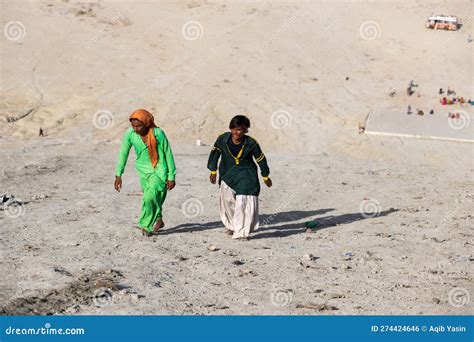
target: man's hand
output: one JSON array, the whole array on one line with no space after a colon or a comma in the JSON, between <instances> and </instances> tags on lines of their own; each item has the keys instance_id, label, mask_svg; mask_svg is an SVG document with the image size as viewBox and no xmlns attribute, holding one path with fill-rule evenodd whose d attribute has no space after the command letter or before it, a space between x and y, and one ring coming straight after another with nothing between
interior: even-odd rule
<instances>
[{"instance_id":1,"label":"man's hand","mask_svg":"<svg viewBox=\"0 0 474 342\"><path fill-rule=\"evenodd\" d=\"M215 174L211 173L209 178L211 183L214 184L216 184L217 174L213 173Z\"/></svg>"},{"instance_id":2,"label":"man's hand","mask_svg":"<svg viewBox=\"0 0 474 342\"><path fill-rule=\"evenodd\" d=\"M122 180L120 176L116 176L115 180L114 185L116 191L120 192L120 191L122 187Z\"/></svg>"},{"instance_id":3,"label":"man's hand","mask_svg":"<svg viewBox=\"0 0 474 342\"><path fill-rule=\"evenodd\" d=\"M273 186L272 185L272 182L270 178L266 178L268 179L264 180L264 183L269 187Z\"/></svg>"},{"instance_id":4,"label":"man's hand","mask_svg":"<svg viewBox=\"0 0 474 342\"><path fill-rule=\"evenodd\" d=\"M175 186L175 184L176 184L174 180L167 180L167 188L168 190L172 190Z\"/></svg>"}]
</instances>

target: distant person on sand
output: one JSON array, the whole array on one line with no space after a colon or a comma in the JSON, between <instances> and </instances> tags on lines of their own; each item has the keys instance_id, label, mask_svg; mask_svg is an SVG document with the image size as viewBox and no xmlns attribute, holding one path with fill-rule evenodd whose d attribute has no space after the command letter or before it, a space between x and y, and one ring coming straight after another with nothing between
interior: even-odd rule
<instances>
[{"instance_id":1,"label":"distant person on sand","mask_svg":"<svg viewBox=\"0 0 474 342\"><path fill-rule=\"evenodd\" d=\"M116 169L115 189L119 192L122 187L122 178L130 150L133 145L137 158L135 164L136 170L140 178L140 182L143 193L139 223L143 235L150 236L164 226L162 218L162 206L165 200L167 194L167 190L172 190L175 186L175 181L176 169L173 154L167 139L163 130L155 125L153 115L144 109L140 109L133 112L129 118L132 127L127 130L123 139Z\"/></svg>"},{"instance_id":2,"label":"distant person on sand","mask_svg":"<svg viewBox=\"0 0 474 342\"><path fill-rule=\"evenodd\" d=\"M407 114L411 114L412 113L411 108L410 104L409 106L408 104L407 110Z\"/></svg>"},{"instance_id":3,"label":"distant person on sand","mask_svg":"<svg viewBox=\"0 0 474 342\"><path fill-rule=\"evenodd\" d=\"M43 127L40 127L39 132L39 136L42 137L44 136L44 132L42 128Z\"/></svg>"},{"instance_id":4,"label":"distant person on sand","mask_svg":"<svg viewBox=\"0 0 474 342\"><path fill-rule=\"evenodd\" d=\"M246 116L238 115L231 119L229 126L230 132L225 132L218 137L210 153L207 166L210 171L210 182L215 185L218 170L219 174L220 196L220 217L226 228L226 234L232 235L234 239L240 239L247 240L251 232L257 229L259 224L258 213L258 198L260 191L260 185L258 177L258 169L256 163L260 166L261 173L264 183L269 187L273 186L269 176L270 172L266 158L257 141L246 134L250 126L250 121ZM220 162L218 167L219 157Z\"/></svg>"}]
</instances>

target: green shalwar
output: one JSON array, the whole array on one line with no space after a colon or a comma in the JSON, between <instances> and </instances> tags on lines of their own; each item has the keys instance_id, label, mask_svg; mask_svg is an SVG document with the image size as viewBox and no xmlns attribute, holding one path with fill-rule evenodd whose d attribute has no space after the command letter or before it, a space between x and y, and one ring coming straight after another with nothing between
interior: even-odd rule
<instances>
[{"instance_id":1,"label":"green shalwar","mask_svg":"<svg viewBox=\"0 0 474 342\"><path fill-rule=\"evenodd\" d=\"M162 218L162 206L165 200L167 192L166 180L175 181L176 169L174 161L173 154L165 134L161 128L153 128L157 144L158 156L158 163L153 168L150 158L147 145L144 143L139 134L135 133L133 129L129 128L125 134L122 143L116 168L116 176L122 177L125 168L131 147L133 146L136 154L136 160L135 167L140 178L140 182L143 193L141 209L141 215L139 221L139 226L147 231L152 231L154 225L158 219Z\"/></svg>"}]
</instances>

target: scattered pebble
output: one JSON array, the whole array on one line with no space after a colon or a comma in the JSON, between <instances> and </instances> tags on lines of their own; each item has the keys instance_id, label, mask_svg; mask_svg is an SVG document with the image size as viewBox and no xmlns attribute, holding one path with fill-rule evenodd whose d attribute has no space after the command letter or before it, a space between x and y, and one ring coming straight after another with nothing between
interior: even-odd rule
<instances>
[{"instance_id":1,"label":"scattered pebble","mask_svg":"<svg viewBox=\"0 0 474 342\"><path fill-rule=\"evenodd\" d=\"M345 295L341 294L331 294L330 296L329 294L329 299L334 299L345 298Z\"/></svg>"},{"instance_id":2,"label":"scattered pebble","mask_svg":"<svg viewBox=\"0 0 474 342\"><path fill-rule=\"evenodd\" d=\"M219 249L218 247L214 245L211 245L206 248L210 251L218 251Z\"/></svg>"},{"instance_id":3,"label":"scattered pebble","mask_svg":"<svg viewBox=\"0 0 474 342\"><path fill-rule=\"evenodd\" d=\"M50 197L44 194L39 194L41 195L36 195L31 197L31 200L35 201L36 200L42 200L47 198Z\"/></svg>"},{"instance_id":4,"label":"scattered pebble","mask_svg":"<svg viewBox=\"0 0 474 342\"><path fill-rule=\"evenodd\" d=\"M335 306L326 304L320 304L307 303L303 304L297 304L296 307L297 308L311 309L321 311L330 311L339 310L339 308Z\"/></svg>"},{"instance_id":5,"label":"scattered pebble","mask_svg":"<svg viewBox=\"0 0 474 342\"><path fill-rule=\"evenodd\" d=\"M354 255L352 252L348 252L343 254L343 259L346 260L351 260Z\"/></svg>"},{"instance_id":6,"label":"scattered pebble","mask_svg":"<svg viewBox=\"0 0 474 342\"><path fill-rule=\"evenodd\" d=\"M54 271L63 275L69 276L72 277L73 275L73 274L64 269L59 267L55 267L54 270Z\"/></svg>"},{"instance_id":7,"label":"scattered pebble","mask_svg":"<svg viewBox=\"0 0 474 342\"><path fill-rule=\"evenodd\" d=\"M456 260L457 261L461 262L466 261L470 261L473 259L469 256L463 255L461 255L457 257Z\"/></svg>"},{"instance_id":8,"label":"scattered pebble","mask_svg":"<svg viewBox=\"0 0 474 342\"><path fill-rule=\"evenodd\" d=\"M257 275L253 270L249 269L240 269L239 272L239 276L250 275L255 276Z\"/></svg>"}]
</instances>

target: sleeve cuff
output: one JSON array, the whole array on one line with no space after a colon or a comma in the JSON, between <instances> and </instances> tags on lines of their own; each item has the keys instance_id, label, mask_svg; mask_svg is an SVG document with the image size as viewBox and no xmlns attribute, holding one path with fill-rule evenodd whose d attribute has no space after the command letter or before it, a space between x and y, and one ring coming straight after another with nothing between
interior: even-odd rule
<instances>
[{"instance_id":1,"label":"sleeve cuff","mask_svg":"<svg viewBox=\"0 0 474 342\"><path fill-rule=\"evenodd\" d=\"M210 171L210 173L214 175L217 174L217 171Z\"/></svg>"},{"instance_id":2,"label":"sleeve cuff","mask_svg":"<svg viewBox=\"0 0 474 342\"><path fill-rule=\"evenodd\" d=\"M263 180L266 181L270 178L267 176L268 177L263 177Z\"/></svg>"}]
</instances>

